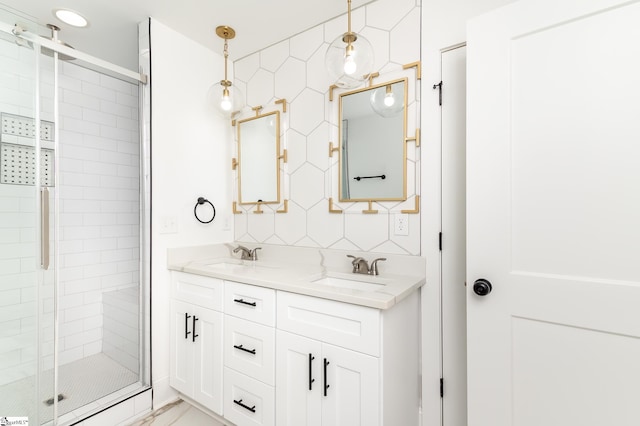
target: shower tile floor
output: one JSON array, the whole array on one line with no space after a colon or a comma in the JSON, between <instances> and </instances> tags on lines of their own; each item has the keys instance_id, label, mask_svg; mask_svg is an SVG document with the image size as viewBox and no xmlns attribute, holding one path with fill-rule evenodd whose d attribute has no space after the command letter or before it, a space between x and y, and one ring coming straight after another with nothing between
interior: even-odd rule
<instances>
[{"instance_id":1,"label":"shower tile floor","mask_svg":"<svg viewBox=\"0 0 640 426\"><path fill-rule=\"evenodd\" d=\"M65 397L58 404L58 411L60 416L78 409L125 387L139 381L139 375L125 368L104 354L100 353L60 366L58 370L59 384L58 393ZM35 419L35 413L31 412L35 393L35 378L32 376L0 387L0 416L27 416L31 419ZM40 424L53 419L53 406L46 406L45 401L53 396L53 379L52 372L45 372L37 402L39 410Z\"/></svg>"}]
</instances>

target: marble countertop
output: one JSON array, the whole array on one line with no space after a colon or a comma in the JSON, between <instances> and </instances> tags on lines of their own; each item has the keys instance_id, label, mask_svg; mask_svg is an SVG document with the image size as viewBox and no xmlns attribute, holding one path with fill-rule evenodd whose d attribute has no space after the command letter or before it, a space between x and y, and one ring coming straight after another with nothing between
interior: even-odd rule
<instances>
[{"instance_id":1,"label":"marble countertop","mask_svg":"<svg viewBox=\"0 0 640 426\"><path fill-rule=\"evenodd\" d=\"M376 276L351 272L351 263L344 251L319 249L306 249L302 254L299 250L289 253L284 252L280 246L262 246L261 259L255 261L238 259L229 249L233 245L223 245L227 250L219 248L200 253L194 258L184 253L168 255L168 269L195 274L301 294L381 309L388 309L425 284L424 266L424 258L411 256L385 255L374 257L388 257L385 262L379 262L380 275ZM372 254L349 252L354 255L372 259ZM279 256L273 251L278 251L285 256ZM390 266L395 260L399 265ZM191 253L196 254L192 247Z\"/></svg>"}]
</instances>

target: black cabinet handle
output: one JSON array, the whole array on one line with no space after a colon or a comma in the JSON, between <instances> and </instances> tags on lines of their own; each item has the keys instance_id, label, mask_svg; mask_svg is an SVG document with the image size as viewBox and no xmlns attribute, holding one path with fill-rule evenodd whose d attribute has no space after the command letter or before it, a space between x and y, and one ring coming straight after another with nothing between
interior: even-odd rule
<instances>
[{"instance_id":1,"label":"black cabinet handle","mask_svg":"<svg viewBox=\"0 0 640 426\"><path fill-rule=\"evenodd\" d=\"M192 342L195 342L196 337L200 336L195 332L196 328L196 322L198 319L194 314L193 318L193 322L192 331L193 329L192 338Z\"/></svg>"},{"instance_id":2,"label":"black cabinet handle","mask_svg":"<svg viewBox=\"0 0 640 426\"><path fill-rule=\"evenodd\" d=\"M242 346L244 345L234 345L234 349L235 348L242 351L250 353L254 355L256 354L256 349L247 349Z\"/></svg>"},{"instance_id":3,"label":"black cabinet handle","mask_svg":"<svg viewBox=\"0 0 640 426\"><path fill-rule=\"evenodd\" d=\"M309 362L309 366L308 370L309 378L308 384L309 382L309 389L311 392L312 388L312 383L316 380L312 378L312 362L315 358L310 352L309 354Z\"/></svg>"},{"instance_id":4,"label":"black cabinet handle","mask_svg":"<svg viewBox=\"0 0 640 426\"><path fill-rule=\"evenodd\" d=\"M185 311L185 339L188 339L188 335L192 332L188 331L188 319L192 317L187 313Z\"/></svg>"},{"instance_id":5,"label":"black cabinet handle","mask_svg":"<svg viewBox=\"0 0 640 426\"><path fill-rule=\"evenodd\" d=\"M242 304L251 306L256 307L256 302L248 302L242 299L234 299L234 302Z\"/></svg>"},{"instance_id":6,"label":"black cabinet handle","mask_svg":"<svg viewBox=\"0 0 640 426\"><path fill-rule=\"evenodd\" d=\"M325 398L327 395L327 391L330 386L327 382L327 367L330 363L325 357L324 359L324 394Z\"/></svg>"},{"instance_id":7,"label":"black cabinet handle","mask_svg":"<svg viewBox=\"0 0 640 426\"><path fill-rule=\"evenodd\" d=\"M255 408L255 404L253 407L250 407L242 403L242 399L238 400L233 400L234 403L254 413L256 412Z\"/></svg>"}]
</instances>

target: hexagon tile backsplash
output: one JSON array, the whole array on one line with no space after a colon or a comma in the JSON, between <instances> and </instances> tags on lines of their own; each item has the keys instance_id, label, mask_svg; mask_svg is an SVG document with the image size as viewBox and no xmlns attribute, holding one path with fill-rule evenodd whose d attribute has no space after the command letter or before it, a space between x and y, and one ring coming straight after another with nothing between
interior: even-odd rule
<instances>
[{"instance_id":1,"label":"hexagon tile backsplash","mask_svg":"<svg viewBox=\"0 0 640 426\"><path fill-rule=\"evenodd\" d=\"M361 210L369 208L367 203L337 203L338 156L328 157L329 142L338 139L338 102L329 100L330 81L324 66L324 56L328 46L339 34L346 32L347 20L346 14L234 62L234 83L245 96L245 104L250 107L263 106L265 112L281 108L273 103L279 99L287 99L287 112L282 114L282 146L288 150L288 162L282 165L284 177L281 189L283 198L288 200L288 213L275 213L282 205L262 205L263 214L252 214L255 206L237 206L242 213L234 215L236 241L416 255L420 255L420 214L407 214L409 235L394 235L395 216L403 210L414 210L420 186L420 149L411 142L407 142L407 202L374 202L372 208L378 210L378 214L363 214ZM374 45L375 70L381 74L375 83L405 76L409 77L409 92L407 122L407 137L414 135L419 125L419 83L414 70L403 70L403 66L420 60L420 0L379 0L352 11L352 29L364 36ZM343 211L341 215L329 212L329 198L334 199L334 207Z\"/></svg>"}]
</instances>

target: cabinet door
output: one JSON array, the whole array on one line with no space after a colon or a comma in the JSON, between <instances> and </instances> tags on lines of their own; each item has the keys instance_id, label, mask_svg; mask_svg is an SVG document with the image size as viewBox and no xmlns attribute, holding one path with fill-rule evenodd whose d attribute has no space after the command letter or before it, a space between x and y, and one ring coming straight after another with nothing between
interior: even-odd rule
<instances>
[{"instance_id":1,"label":"cabinet door","mask_svg":"<svg viewBox=\"0 0 640 426\"><path fill-rule=\"evenodd\" d=\"M317 341L278 330L276 338L276 425L281 426L317 426L321 425L322 368L321 343Z\"/></svg>"},{"instance_id":2,"label":"cabinet door","mask_svg":"<svg viewBox=\"0 0 640 426\"><path fill-rule=\"evenodd\" d=\"M223 389L223 313L206 309L200 308L194 313L196 317L193 328L195 334L194 349L194 386L193 399L218 414L222 415Z\"/></svg>"},{"instance_id":3,"label":"cabinet door","mask_svg":"<svg viewBox=\"0 0 640 426\"><path fill-rule=\"evenodd\" d=\"M322 344L322 358L319 363L323 369L322 376L323 380L322 387L323 392L322 403L322 426L380 426L381 411L380 402L380 385L379 362L378 358L327 344ZM326 362L326 374L324 371ZM326 386L326 397L324 390Z\"/></svg>"},{"instance_id":4,"label":"cabinet door","mask_svg":"<svg viewBox=\"0 0 640 426\"><path fill-rule=\"evenodd\" d=\"M186 303L172 299L171 304L170 357L170 385L181 393L191 397L193 393L193 373L194 369L193 358L193 350L194 346L191 340L193 308L191 304Z\"/></svg>"}]
</instances>

